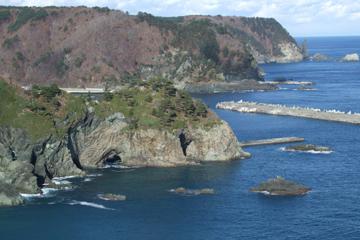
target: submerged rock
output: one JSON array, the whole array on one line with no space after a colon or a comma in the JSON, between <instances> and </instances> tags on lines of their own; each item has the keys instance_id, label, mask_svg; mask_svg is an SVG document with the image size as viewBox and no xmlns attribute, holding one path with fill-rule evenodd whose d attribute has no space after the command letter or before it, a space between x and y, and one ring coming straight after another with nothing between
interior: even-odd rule
<instances>
[{"instance_id":1,"label":"submerged rock","mask_svg":"<svg viewBox=\"0 0 360 240\"><path fill-rule=\"evenodd\" d=\"M352 53L354 54L349 54L345 55L342 59L342 61L347 62L356 62L360 60L360 58L358 54L356 53Z\"/></svg>"},{"instance_id":2,"label":"submerged rock","mask_svg":"<svg viewBox=\"0 0 360 240\"><path fill-rule=\"evenodd\" d=\"M313 91L317 89L310 87L309 87L305 85L302 85L297 88L296 89L296 90L303 91Z\"/></svg>"},{"instance_id":3,"label":"submerged rock","mask_svg":"<svg viewBox=\"0 0 360 240\"><path fill-rule=\"evenodd\" d=\"M99 194L97 195L99 199L107 201L124 201L126 200L126 196L124 195L108 193L106 194Z\"/></svg>"},{"instance_id":4,"label":"submerged rock","mask_svg":"<svg viewBox=\"0 0 360 240\"><path fill-rule=\"evenodd\" d=\"M322 153L330 153L331 151L332 150L328 147L322 146L318 146L311 144L301 144L303 145L298 145L288 146L283 149L286 151L292 151L305 152Z\"/></svg>"},{"instance_id":5,"label":"submerged rock","mask_svg":"<svg viewBox=\"0 0 360 240\"><path fill-rule=\"evenodd\" d=\"M187 189L183 187L179 187L179 188L168 190L171 192L181 195L193 196L200 195L210 195L215 194L215 190L211 188L195 189Z\"/></svg>"},{"instance_id":6,"label":"submerged rock","mask_svg":"<svg viewBox=\"0 0 360 240\"><path fill-rule=\"evenodd\" d=\"M329 61L331 58L328 56L323 54L317 53L315 54L314 55L310 57L310 61L314 61L318 62L325 61Z\"/></svg>"},{"instance_id":7,"label":"submerged rock","mask_svg":"<svg viewBox=\"0 0 360 240\"><path fill-rule=\"evenodd\" d=\"M251 192L260 193L266 195L272 195L289 196L304 195L312 189L303 185L293 182L286 180L283 178L278 176L274 179L270 179L267 181L262 183L258 186L250 189Z\"/></svg>"}]
</instances>

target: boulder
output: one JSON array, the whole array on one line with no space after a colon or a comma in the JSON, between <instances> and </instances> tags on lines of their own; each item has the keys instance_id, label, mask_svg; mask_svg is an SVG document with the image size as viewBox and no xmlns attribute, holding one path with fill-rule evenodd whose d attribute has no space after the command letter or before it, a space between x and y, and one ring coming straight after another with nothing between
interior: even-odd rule
<instances>
[{"instance_id":1,"label":"boulder","mask_svg":"<svg viewBox=\"0 0 360 240\"><path fill-rule=\"evenodd\" d=\"M314 55L310 57L310 61L320 62L324 61L328 61L332 59L328 56L323 54L317 53L315 54Z\"/></svg>"}]
</instances>

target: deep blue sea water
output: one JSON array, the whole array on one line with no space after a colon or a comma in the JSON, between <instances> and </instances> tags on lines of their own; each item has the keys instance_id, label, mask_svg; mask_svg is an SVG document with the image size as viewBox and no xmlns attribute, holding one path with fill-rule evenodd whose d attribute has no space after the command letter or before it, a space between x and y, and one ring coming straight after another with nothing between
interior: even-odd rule
<instances>
[{"instance_id":1,"label":"deep blue sea water","mask_svg":"<svg viewBox=\"0 0 360 240\"><path fill-rule=\"evenodd\" d=\"M51 198L34 199L25 206L0 209L0 239L78 239L228 239L360 239L360 131L359 126L289 117L246 114L213 109L221 118L229 122L240 140L261 139L266 138L292 136L304 137L307 143L329 146L335 151L327 155L283 152L278 149L282 146L260 146L245 149L253 154L252 158L246 160L190 167L168 168L152 168L129 170L106 169L99 172L103 174L92 181L74 180L78 188L73 191L59 192ZM203 95L202 98L212 109L218 101L242 99L261 102L276 103L360 112L360 63L306 62L291 64L270 64L262 66L268 80L280 77L286 77L301 81L314 81L317 91L296 91L292 86L286 86L281 91ZM250 193L248 189L269 178L278 175L308 185L314 190L302 197L268 197ZM348 53L360 52L360 36L346 38L308 38L309 49L310 53L321 52L338 58ZM212 187L217 191L217 195L186 197L171 194L166 190L181 186L192 188ZM96 194L108 192L126 194L129 200L122 202L107 202L97 199ZM79 202L87 202L103 205L106 209L70 204Z\"/></svg>"}]
</instances>

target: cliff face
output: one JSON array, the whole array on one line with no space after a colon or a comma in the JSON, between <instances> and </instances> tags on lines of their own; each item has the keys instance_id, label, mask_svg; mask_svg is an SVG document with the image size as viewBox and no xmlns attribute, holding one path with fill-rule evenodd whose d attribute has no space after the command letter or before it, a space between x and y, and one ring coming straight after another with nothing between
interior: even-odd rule
<instances>
[{"instance_id":1,"label":"cliff face","mask_svg":"<svg viewBox=\"0 0 360 240\"><path fill-rule=\"evenodd\" d=\"M44 183L50 183L52 178L68 176L81 176L85 174L83 169L104 167L109 164L136 167L152 166L157 167L171 167L183 165L195 164L201 161L225 161L249 157L249 154L243 151L229 126L224 121L208 130L194 129L189 136L186 132L184 136L188 141L186 147L182 141L181 135L155 129L139 130L128 132L123 130L128 126L124 119L116 117L122 114L118 113L111 120L99 121L92 115L87 115L76 128L70 129L67 135L61 140L52 142L48 139L41 140L34 144L23 130L6 127L0 127L0 134L12 138L11 142L0 141L0 190L5 189L0 196L0 205L17 205L24 202L19 193L35 194L39 192Z\"/></svg>"},{"instance_id":2,"label":"cliff face","mask_svg":"<svg viewBox=\"0 0 360 240\"><path fill-rule=\"evenodd\" d=\"M37 83L56 83L63 87L102 86L117 86L131 83L135 76L146 79L156 75L162 75L174 81L179 88L183 88L188 84L203 82L218 82L248 79L261 79L256 62L273 61L282 62L302 60L302 55L294 40L279 23L272 19L233 17L215 17L193 16L170 18L155 17L144 13L134 16L130 16L120 11L113 11L98 8L92 9L80 7L74 8L2 8L0 10L0 76L8 80L15 81L23 85L29 85Z\"/></svg>"}]
</instances>

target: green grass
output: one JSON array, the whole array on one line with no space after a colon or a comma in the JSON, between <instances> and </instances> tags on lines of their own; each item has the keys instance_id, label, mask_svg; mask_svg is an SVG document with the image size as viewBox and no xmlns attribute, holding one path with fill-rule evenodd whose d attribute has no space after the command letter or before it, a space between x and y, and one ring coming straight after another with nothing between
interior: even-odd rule
<instances>
[{"instance_id":1,"label":"green grass","mask_svg":"<svg viewBox=\"0 0 360 240\"><path fill-rule=\"evenodd\" d=\"M179 91L172 87L172 83L162 78L155 78L146 83L142 88L137 87L130 87L113 94L109 101L104 101L94 105L96 115L105 118L116 112L122 112L130 121L131 126L133 119L137 128L152 128L174 130L184 128L187 126L211 126L218 123L218 119L209 112L204 104L197 100L193 100L190 95L182 91Z\"/></svg>"},{"instance_id":2,"label":"green grass","mask_svg":"<svg viewBox=\"0 0 360 240\"><path fill-rule=\"evenodd\" d=\"M35 90L31 93L24 93L24 91L8 84L0 79L0 94L1 98L0 107L0 125L23 129L31 136L34 141L52 134L60 138L64 136L68 127L81 119L84 115L85 105L85 101L81 98L62 93L55 95L50 99L46 95L34 95ZM50 89L51 87L39 87L43 89ZM54 122L61 123L54 127ZM68 120L65 123L64 119Z\"/></svg>"}]
</instances>

